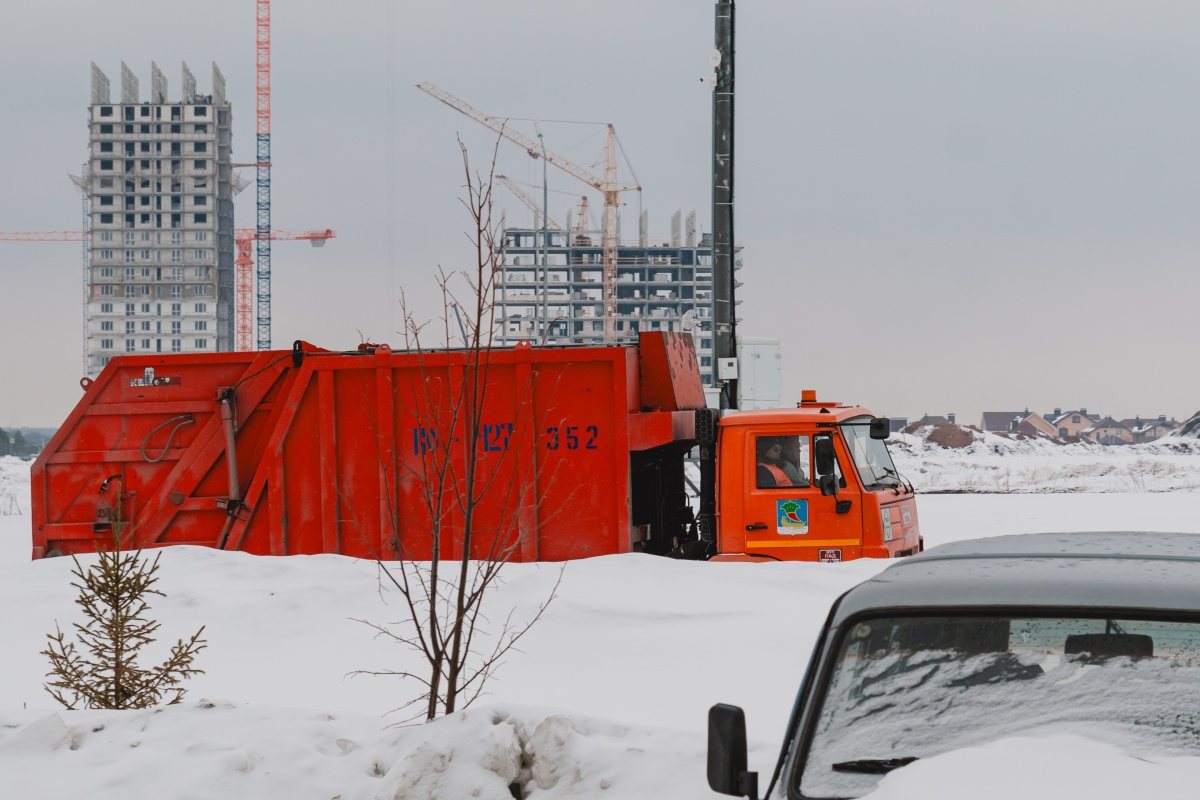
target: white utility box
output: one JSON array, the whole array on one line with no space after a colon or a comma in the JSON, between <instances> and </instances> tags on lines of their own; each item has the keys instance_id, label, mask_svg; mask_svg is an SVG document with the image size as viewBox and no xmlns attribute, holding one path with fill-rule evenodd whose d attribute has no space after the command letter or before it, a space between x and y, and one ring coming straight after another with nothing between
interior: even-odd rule
<instances>
[{"instance_id":1,"label":"white utility box","mask_svg":"<svg viewBox=\"0 0 1200 800\"><path fill-rule=\"evenodd\" d=\"M750 337L738 336L737 341L738 382L737 386L739 410L774 408L780 408L781 386L781 357L779 340L774 338Z\"/></svg>"}]
</instances>

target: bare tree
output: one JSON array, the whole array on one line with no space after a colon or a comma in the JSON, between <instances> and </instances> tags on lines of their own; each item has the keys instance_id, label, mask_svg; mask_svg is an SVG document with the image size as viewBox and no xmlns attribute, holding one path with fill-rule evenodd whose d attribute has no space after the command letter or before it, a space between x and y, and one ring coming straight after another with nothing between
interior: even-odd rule
<instances>
[{"instance_id":1,"label":"bare tree","mask_svg":"<svg viewBox=\"0 0 1200 800\"><path fill-rule=\"evenodd\" d=\"M419 464L403 466L419 487L420 509L402 508L390 498L396 562L379 561L381 579L400 594L407 619L385 625L362 620L381 636L417 651L425 668L360 670L357 674L397 676L414 681L423 688L417 697L399 708L420 708L408 720L431 719L469 705L483 693L485 684L505 657L541 617L561 581L562 569L548 597L528 619L516 620L511 609L496 621L488 618L486 601L501 580L502 567L513 558L526 534L520 522L538 502L532 487L517 480L519 470L503 469L503 464L532 466L536 454L512 436L499 452L484 453L480 438L489 435L482 415L490 381L489 361L494 349L496 284L503 261L502 231L492 217L495 150L486 176L472 170L466 147L459 140L466 183L463 201L471 220L469 238L476 262L470 270L451 272L439 269L436 279L441 297L440 327L417 317L402 296L405 347L420 360L411 389L422 431L428 431ZM412 559L399 532L412 530L418 519L427 521L428 561ZM519 389L517 426L531 423L532 379ZM444 347L459 333L465 345L452 359L431 356L430 337Z\"/></svg>"},{"instance_id":2,"label":"bare tree","mask_svg":"<svg viewBox=\"0 0 1200 800\"><path fill-rule=\"evenodd\" d=\"M195 656L208 645L201 638L203 626L185 642L182 638L172 647L164 663L145 669L137 663L144 647L152 643L161 623L147 617L147 595L164 595L152 587L158 582L159 556L147 562L140 551L121 551L123 540L119 503L112 525L112 548L99 551L97 563L85 570L76 558L73 573L79 581L71 584L80 591L76 600L88 621L74 624L80 648L66 637L57 624L55 634L48 634L49 644L43 653L52 663L45 690L67 709L131 709L180 702L186 692L180 682L203 672L193 666Z\"/></svg>"}]
</instances>

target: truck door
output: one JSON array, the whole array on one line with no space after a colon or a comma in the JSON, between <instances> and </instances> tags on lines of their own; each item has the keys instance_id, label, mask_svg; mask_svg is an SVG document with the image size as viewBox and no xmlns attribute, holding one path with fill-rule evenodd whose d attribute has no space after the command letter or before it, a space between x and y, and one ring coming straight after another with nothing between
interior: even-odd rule
<instances>
[{"instance_id":1,"label":"truck door","mask_svg":"<svg viewBox=\"0 0 1200 800\"><path fill-rule=\"evenodd\" d=\"M823 438L832 440L831 434L771 434L747 436L747 466L744 515L746 553L768 556L782 560L839 561L860 557L862 548L862 519L861 494L854 479L848 480L842 464L844 456L835 453L832 479L838 486L838 495L825 495L815 481L814 444ZM819 449L827 449L830 445L817 443Z\"/></svg>"}]
</instances>

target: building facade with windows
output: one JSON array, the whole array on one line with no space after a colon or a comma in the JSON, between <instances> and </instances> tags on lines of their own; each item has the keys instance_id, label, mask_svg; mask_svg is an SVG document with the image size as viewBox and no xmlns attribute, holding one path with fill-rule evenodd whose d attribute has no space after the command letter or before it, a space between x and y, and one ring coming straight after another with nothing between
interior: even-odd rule
<instances>
[{"instance_id":1,"label":"building facade with windows","mask_svg":"<svg viewBox=\"0 0 1200 800\"><path fill-rule=\"evenodd\" d=\"M89 156L79 183L85 194L85 357L87 374L94 377L114 355L232 350L234 346L234 191L231 161L231 107L225 99L224 79L214 63L212 94L199 95L193 75L184 63L182 100L169 103L165 76L152 64L150 97L142 102L136 76L122 63L121 94L116 103L111 96L108 78L93 63L89 125Z\"/></svg>"},{"instance_id":2,"label":"building facade with windows","mask_svg":"<svg viewBox=\"0 0 1200 800\"><path fill-rule=\"evenodd\" d=\"M495 285L496 343L508 347L522 340L545 341L549 344L603 344L603 256L601 232L569 224L569 232L549 227L544 248L541 229L503 227L503 265ZM684 229L678 211L672 218L672 237L666 240L649 240L644 216L638 241L620 243L617 265L616 342L634 342L641 331L691 331L704 386L712 386L713 356L713 272L711 239L705 234L697 241L694 211L688 215ZM735 254L735 270L741 267L741 246Z\"/></svg>"}]
</instances>

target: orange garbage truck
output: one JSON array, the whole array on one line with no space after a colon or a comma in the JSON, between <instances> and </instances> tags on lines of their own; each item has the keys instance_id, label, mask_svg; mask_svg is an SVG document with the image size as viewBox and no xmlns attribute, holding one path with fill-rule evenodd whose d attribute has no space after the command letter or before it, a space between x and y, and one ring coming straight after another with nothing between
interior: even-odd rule
<instances>
[{"instance_id":1,"label":"orange garbage truck","mask_svg":"<svg viewBox=\"0 0 1200 800\"><path fill-rule=\"evenodd\" d=\"M487 350L399 351L379 343L340 353L297 341L291 350L119 356L93 381L83 380L84 395L32 467L32 558L89 552L117 538L123 548L195 545L267 555L331 553L382 559L476 558L547 562L632 551L697 559L833 561L908 555L922 549L912 486L898 476L885 444L889 423L864 409L819 401L808 391L796 408L725 413L707 408L690 334L644 333L635 346L539 347L528 344ZM699 452L699 502L689 492L689 453Z\"/></svg>"}]
</instances>

